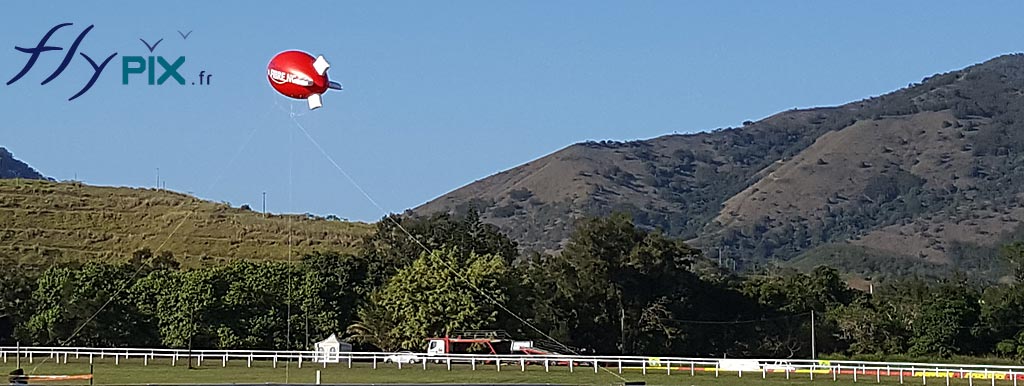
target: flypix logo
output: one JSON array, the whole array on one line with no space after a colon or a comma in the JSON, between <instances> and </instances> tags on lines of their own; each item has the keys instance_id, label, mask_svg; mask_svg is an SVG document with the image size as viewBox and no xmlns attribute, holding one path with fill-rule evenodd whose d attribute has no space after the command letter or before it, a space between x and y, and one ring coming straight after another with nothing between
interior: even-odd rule
<instances>
[{"instance_id":1,"label":"flypix logo","mask_svg":"<svg viewBox=\"0 0 1024 386\"><path fill-rule=\"evenodd\" d=\"M14 46L16 50L29 55L24 67L6 83L8 86L22 79L34 66L42 54L52 51L64 51L64 58L54 71L39 84L45 85L60 76L71 64L77 53L86 61L93 71L91 76L80 90L67 100L72 101L90 90L109 64L119 53L114 52L99 62L84 51L79 52L82 44L94 25L90 25L80 32L69 46L48 45L55 34L65 27L73 26L73 23L62 23L51 28L34 47ZM168 84L185 85L186 81L181 72L186 60L186 56L168 57L153 54L164 38L161 38L152 44L141 38L139 39L149 51L149 55L139 56L121 56L121 84L126 85L144 82L149 85L161 85ZM212 74L199 70L198 85L210 85ZM192 32L177 31L182 40L188 39ZM197 85L196 81L190 84Z\"/></svg>"}]
</instances>

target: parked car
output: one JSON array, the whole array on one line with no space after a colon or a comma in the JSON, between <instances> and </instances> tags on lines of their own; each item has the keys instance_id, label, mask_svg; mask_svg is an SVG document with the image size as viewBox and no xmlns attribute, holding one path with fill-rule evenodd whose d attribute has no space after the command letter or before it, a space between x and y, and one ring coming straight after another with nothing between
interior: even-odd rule
<instances>
[{"instance_id":1,"label":"parked car","mask_svg":"<svg viewBox=\"0 0 1024 386\"><path fill-rule=\"evenodd\" d=\"M787 361L772 361L770 362L766 362L763 364L763 368L770 371L775 372L790 372L798 370L791 362Z\"/></svg>"},{"instance_id":2,"label":"parked car","mask_svg":"<svg viewBox=\"0 0 1024 386\"><path fill-rule=\"evenodd\" d=\"M401 352L394 353L384 357L384 363L417 363L420 359L418 355L409 351L399 351Z\"/></svg>"}]
</instances>

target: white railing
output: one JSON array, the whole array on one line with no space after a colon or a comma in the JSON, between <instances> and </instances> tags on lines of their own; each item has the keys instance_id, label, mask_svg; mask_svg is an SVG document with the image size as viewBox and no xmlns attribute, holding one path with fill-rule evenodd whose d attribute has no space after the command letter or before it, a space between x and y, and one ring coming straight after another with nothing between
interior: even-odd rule
<instances>
[{"instance_id":1,"label":"white railing","mask_svg":"<svg viewBox=\"0 0 1024 386\"><path fill-rule=\"evenodd\" d=\"M479 367L525 371L528 366L542 366L546 372L555 367L566 367L570 372L581 371L598 372L602 369L619 373L633 371L645 374L653 373L697 375L702 374L749 376L774 376L817 378L838 378L878 382L883 377L899 377L900 381L918 379L926 384L929 378L964 378L974 380L990 380L993 385L998 379L1017 386L1018 380L1024 381L1024 366L1015 366L835 360L830 361L798 359L752 359L729 362L713 358L567 355L509 355L453 354L431 355L420 353L413 354L415 363L389 363L390 357L398 353L376 352L342 352L325 355L315 351L227 350L197 350L134 348L28 347L0 347L0 355L4 364L19 359L30 364L42 361L57 363L93 362L97 360L113 361L116 366L129 359L141 360L144 366L159 358L173 366L184 365L183 361L189 361L198 366L225 366L232 361L245 361L250 368L255 361L270 362L276 368L280 362L290 361L300 367L304 365L352 367L353 363L370 363L374 369L383 365L402 367L443 368L451 370L453 364L468 366L475 370Z\"/></svg>"}]
</instances>

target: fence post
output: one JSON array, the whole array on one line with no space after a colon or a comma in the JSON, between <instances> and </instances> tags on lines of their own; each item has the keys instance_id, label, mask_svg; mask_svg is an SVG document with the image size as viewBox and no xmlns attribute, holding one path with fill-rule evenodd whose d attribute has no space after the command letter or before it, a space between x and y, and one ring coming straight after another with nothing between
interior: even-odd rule
<instances>
[{"instance_id":1,"label":"fence post","mask_svg":"<svg viewBox=\"0 0 1024 386\"><path fill-rule=\"evenodd\" d=\"M450 357L446 357L446 366L448 371L451 371L451 359Z\"/></svg>"},{"instance_id":2,"label":"fence post","mask_svg":"<svg viewBox=\"0 0 1024 386\"><path fill-rule=\"evenodd\" d=\"M319 385L320 383L321 385L321 371L319 370L316 371L315 384ZM326 360L323 362L326 363Z\"/></svg>"},{"instance_id":3,"label":"fence post","mask_svg":"<svg viewBox=\"0 0 1024 386\"><path fill-rule=\"evenodd\" d=\"M93 353L89 353L89 364L92 365L93 363Z\"/></svg>"},{"instance_id":4,"label":"fence post","mask_svg":"<svg viewBox=\"0 0 1024 386\"><path fill-rule=\"evenodd\" d=\"M570 359L569 361L569 365L570 373L574 372L573 371L574 360Z\"/></svg>"},{"instance_id":5,"label":"fence post","mask_svg":"<svg viewBox=\"0 0 1024 386\"><path fill-rule=\"evenodd\" d=\"M495 358L495 360L497 372L500 372L501 364L501 360L497 358Z\"/></svg>"},{"instance_id":6,"label":"fence post","mask_svg":"<svg viewBox=\"0 0 1024 386\"><path fill-rule=\"evenodd\" d=\"M222 362L222 367L226 367L226 364L228 360L228 353L226 352L225 351Z\"/></svg>"},{"instance_id":7,"label":"fence post","mask_svg":"<svg viewBox=\"0 0 1024 386\"><path fill-rule=\"evenodd\" d=\"M904 382L904 372L902 368L901 368L897 371L899 371L899 380L900 384L903 384Z\"/></svg>"},{"instance_id":8,"label":"fence post","mask_svg":"<svg viewBox=\"0 0 1024 386\"><path fill-rule=\"evenodd\" d=\"M690 374L692 378L695 374L694 373L695 371L694 366L694 362L691 361L690 364Z\"/></svg>"},{"instance_id":9,"label":"fence post","mask_svg":"<svg viewBox=\"0 0 1024 386\"><path fill-rule=\"evenodd\" d=\"M247 367L250 368L252 367L253 354L251 351L247 359Z\"/></svg>"},{"instance_id":10,"label":"fence post","mask_svg":"<svg viewBox=\"0 0 1024 386\"><path fill-rule=\"evenodd\" d=\"M277 368L277 364L278 360L277 352L274 352L273 356L272 361L273 368ZM374 368L376 368L375 365Z\"/></svg>"},{"instance_id":11,"label":"fence post","mask_svg":"<svg viewBox=\"0 0 1024 386\"><path fill-rule=\"evenodd\" d=\"M352 355L353 354L349 353L347 363L348 368L351 368L352 366Z\"/></svg>"},{"instance_id":12,"label":"fence post","mask_svg":"<svg viewBox=\"0 0 1024 386\"><path fill-rule=\"evenodd\" d=\"M648 361L644 360L642 362L642 374L645 375L646 375L646 366L647 362ZM717 376L717 373L716 374Z\"/></svg>"},{"instance_id":13,"label":"fence post","mask_svg":"<svg viewBox=\"0 0 1024 386\"><path fill-rule=\"evenodd\" d=\"M598 359L596 358L594 358L594 371L596 375L598 372Z\"/></svg>"},{"instance_id":14,"label":"fence post","mask_svg":"<svg viewBox=\"0 0 1024 386\"><path fill-rule=\"evenodd\" d=\"M549 372L549 359L547 358L545 358L544 361L545 372Z\"/></svg>"},{"instance_id":15,"label":"fence post","mask_svg":"<svg viewBox=\"0 0 1024 386\"><path fill-rule=\"evenodd\" d=\"M837 373L840 369L841 368L841 364L837 364L836 366L830 369L832 373L834 382L837 381Z\"/></svg>"},{"instance_id":16,"label":"fence post","mask_svg":"<svg viewBox=\"0 0 1024 386\"><path fill-rule=\"evenodd\" d=\"M471 357L471 369L475 371L476 370L475 357Z\"/></svg>"},{"instance_id":17,"label":"fence post","mask_svg":"<svg viewBox=\"0 0 1024 386\"><path fill-rule=\"evenodd\" d=\"M853 382L856 383L857 381L857 370L855 366L853 369Z\"/></svg>"},{"instance_id":18,"label":"fence post","mask_svg":"<svg viewBox=\"0 0 1024 386\"><path fill-rule=\"evenodd\" d=\"M119 357L120 357L116 352L114 355L115 361L115 365L119 365Z\"/></svg>"},{"instance_id":19,"label":"fence post","mask_svg":"<svg viewBox=\"0 0 1024 386\"><path fill-rule=\"evenodd\" d=\"M671 360L667 360L666 365L665 363L666 367L667 375L671 375ZM595 366L595 374L597 370Z\"/></svg>"},{"instance_id":20,"label":"fence post","mask_svg":"<svg viewBox=\"0 0 1024 386\"><path fill-rule=\"evenodd\" d=\"M719 376L719 364L716 360L715 367L715 377L718 378Z\"/></svg>"},{"instance_id":21,"label":"fence post","mask_svg":"<svg viewBox=\"0 0 1024 386\"><path fill-rule=\"evenodd\" d=\"M372 363L372 367L373 369L377 369L377 356L375 353L373 356Z\"/></svg>"},{"instance_id":22,"label":"fence post","mask_svg":"<svg viewBox=\"0 0 1024 386\"><path fill-rule=\"evenodd\" d=\"M64 364L67 364L67 360L68 354L67 352L64 352L64 356L63 361Z\"/></svg>"}]
</instances>

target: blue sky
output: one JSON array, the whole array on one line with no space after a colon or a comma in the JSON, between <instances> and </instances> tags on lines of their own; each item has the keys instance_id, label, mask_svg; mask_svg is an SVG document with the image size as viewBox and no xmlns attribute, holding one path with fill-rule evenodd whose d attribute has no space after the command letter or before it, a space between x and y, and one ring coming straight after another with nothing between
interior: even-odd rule
<instances>
[{"instance_id":1,"label":"blue sky","mask_svg":"<svg viewBox=\"0 0 1024 386\"><path fill-rule=\"evenodd\" d=\"M588 140L632 140L732 126L792 108L833 105L885 93L934 74L960 68L1006 53L1024 51L1023 2L857 1L704 1L504 1L231 2L227 1L123 2L6 2L0 21L0 144L48 176L114 186L154 186L157 167L168 188L213 200L258 208L263 191L273 212L307 212L373 222L382 216L294 126L291 114L386 211L401 212L473 181L539 157L576 142ZM292 101L273 92L265 78L266 64L274 54L291 48L324 55L332 62L331 79L345 84L345 91L325 94L325 108L308 113L304 101ZM64 22L75 23L56 32L48 44L66 47L89 25L95 25L78 48L94 59L118 52L90 91L72 102L67 101L91 76L91 67L79 54L53 82L39 85L63 60L65 50L44 53L31 71L12 85L4 84L22 69L29 56L13 47L33 47L50 28ZM188 83L148 86L142 76L122 85L122 56L150 55L139 39L164 41L152 53L170 58L187 57L180 72ZM200 70L212 74L210 86L192 86ZM176 31L194 31L183 40Z\"/></svg>"}]
</instances>

